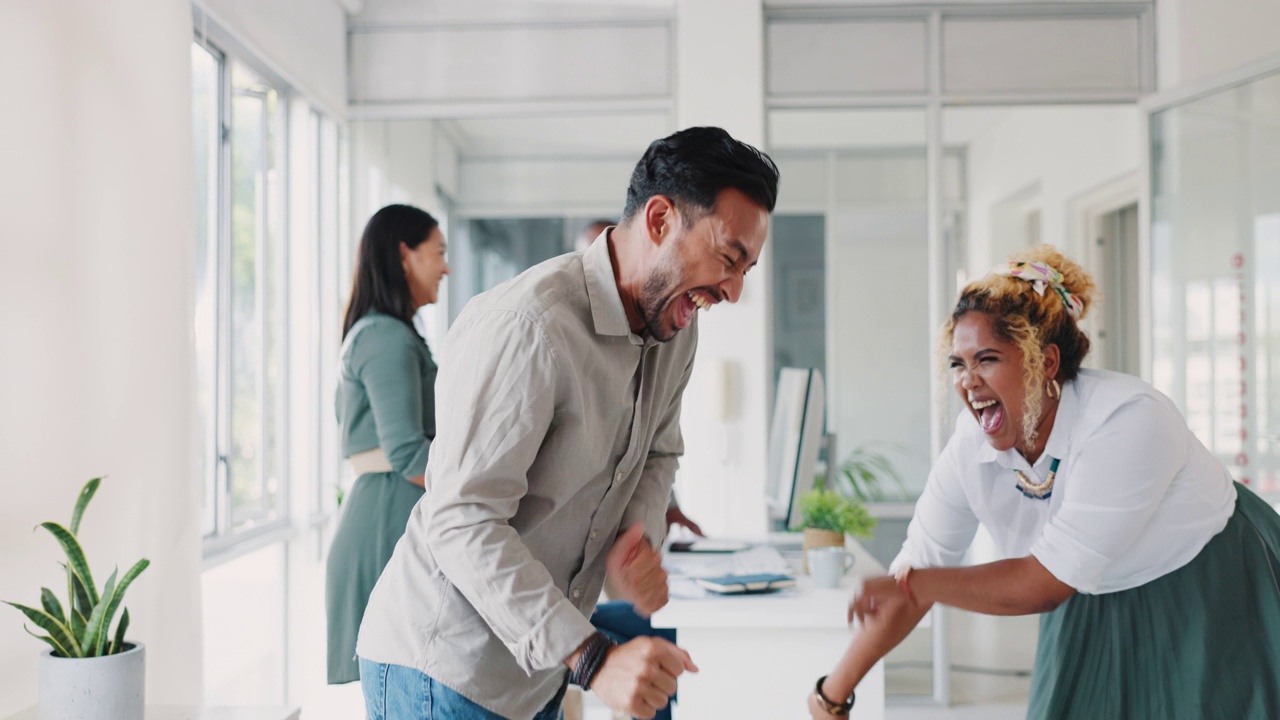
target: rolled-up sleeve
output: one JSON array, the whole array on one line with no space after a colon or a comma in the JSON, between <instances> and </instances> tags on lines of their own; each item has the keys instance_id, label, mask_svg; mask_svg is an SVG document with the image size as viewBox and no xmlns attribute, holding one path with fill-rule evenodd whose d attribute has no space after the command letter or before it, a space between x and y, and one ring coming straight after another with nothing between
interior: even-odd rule
<instances>
[{"instance_id":1,"label":"rolled-up sleeve","mask_svg":"<svg viewBox=\"0 0 1280 720\"><path fill-rule=\"evenodd\" d=\"M644 523L646 536L654 548L661 547L667 531L666 516L668 508L676 506L672 489L679 461L685 451L680 423L682 397L690 378L696 351L690 357L668 406L662 410L662 418L657 428L640 476L635 494L623 514L622 530L638 522ZM695 325L686 332L697 332Z\"/></svg>"},{"instance_id":2,"label":"rolled-up sleeve","mask_svg":"<svg viewBox=\"0 0 1280 720\"><path fill-rule=\"evenodd\" d=\"M558 589L546 567L534 557L510 523L528 489L528 474L554 418L556 393L556 358L540 328L530 319L512 311L491 310L467 321L468 325L453 335L450 357L466 358L466 362L444 363L437 381L437 422L451 431L440 436L434 445L427 477L426 538L440 569L473 606L526 673L555 668L594 631L588 620Z\"/></svg>"},{"instance_id":3,"label":"rolled-up sleeve","mask_svg":"<svg viewBox=\"0 0 1280 720\"><path fill-rule=\"evenodd\" d=\"M958 456L962 440L957 436L953 436L932 469L908 527L907 538L901 550L890 566L890 573L894 572L905 563L914 568L935 567L950 567L959 565L972 542L979 523L966 497L962 486Z\"/></svg>"},{"instance_id":4,"label":"rolled-up sleeve","mask_svg":"<svg viewBox=\"0 0 1280 720\"><path fill-rule=\"evenodd\" d=\"M374 419L379 445L394 471L408 479L422 475L426 467L431 441L426 435L423 425L423 375L418 352L412 343L422 341L406 333L404 329L387 324L367 327L352 346L352 368L365 389Z\"/></svg>"},{"instance_id":5,"label":"rolled-up sleeve","mask_svg":"<svg viewBox=\"0 0 1280 720\"><path fill-rule=\"evenodd\" d=\"M1083 593L1096 593L1107 566L1134 543L1154 516L1180 467L1184 464L1187 450L1184 444L1169 441L1187 434L1181 416L1152 397L1141 396L1119 407L1090 437L1082 439L1082 450L1073 457L1073 467L1059 469L1070 481L1063 483L1063 503L1032 546L1031 554L1060 581Z\"/></svg>"}]
</instances>

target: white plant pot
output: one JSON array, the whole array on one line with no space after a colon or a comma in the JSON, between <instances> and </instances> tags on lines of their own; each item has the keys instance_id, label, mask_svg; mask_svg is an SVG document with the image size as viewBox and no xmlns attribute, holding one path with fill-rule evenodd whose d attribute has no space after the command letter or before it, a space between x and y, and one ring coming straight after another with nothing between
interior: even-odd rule
<instances>
[{"instance_id":1,"label":"white plant pot","mask_svg":"<svg viewBox=\"0 0 1280 720\"><path fill-rule=\"evenodd\" d=\"M65 658L53 656L51 648L41 654L39 664L39 715L41 720L145 720L145 647L140 643L126 643L127 650L123 653L97 658Z\"/></svg>"}]
</instances>

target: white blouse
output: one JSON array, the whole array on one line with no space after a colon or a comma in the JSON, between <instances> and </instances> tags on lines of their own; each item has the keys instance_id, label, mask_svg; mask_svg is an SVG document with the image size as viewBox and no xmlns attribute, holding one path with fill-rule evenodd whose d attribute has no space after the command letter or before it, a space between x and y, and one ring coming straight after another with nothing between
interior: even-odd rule
<instances>
[{"instance_id":1,"label":"white blouse","mask_svg":"<svg viewBox=\"0 0 1280 720\"><path fill-rule=\"evenodd\" d=\"M957 423L957 429L934 466L910 524L907 539L890 570L907 561L914 568L960 565L980 522L986 528L1004 558L1035 557L1058 579L1082 593L1105 594L1139 586L1187 565L1226 524L1235 507L1236 489L1224 466L1196 438L1171 400L1138 378L1118 373L1082 369L1077 379L1063 385L1059 407L1044 453L1033 467L1016 450L998 451L988 443L976 419L965 409ZM1034 484L1044 481L1054 457L1061 459L1051 495L1046 499L1032 499L1018 489L1014 469L1021 469Z\"/></svg>"}]
</instances>

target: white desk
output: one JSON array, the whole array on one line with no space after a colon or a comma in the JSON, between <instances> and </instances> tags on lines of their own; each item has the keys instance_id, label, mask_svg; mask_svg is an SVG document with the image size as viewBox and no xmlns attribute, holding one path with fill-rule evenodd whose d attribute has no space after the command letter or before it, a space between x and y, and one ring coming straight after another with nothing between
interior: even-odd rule
<instances>
[{"instance_id":1,"label":"white desk","mask_svg":"<svg viewBox=\"0 0 1280 720\"><path fill-rule=\"evenodd\" d=\"M205 707L183 706L157 706L149 705L146 709L146 720L300 720L300 709L292 707ZM39 720L38 708L33 706L15 715L11 716L6 720Z\"/></svg>"},{"instance_id":2,"label":"white desk","mask_svg":"<svg viewBox=\"0 0 1280 720\"><path fill-rule=\"evenodd\" d=\"M697 599L674 598L651 619L655 627L677 628L679 645L690 653L701 672L681 676L675 715L679 720L702 720L710 718L741 718L745 720L787 720L808 718L806 699L818 677L829 672L847 647L855 632L846 625L847 605L855 582L851 573L837 589L817 589L808 576L798 575L797 588L761 595L719 596ZM854 720L884 720L884 663L877 663L857 689L857 701L850 717ZM854 573L862 575L883 574L884 568L851 539L846 548L856 556ZM681 559L674 555L670 564L677 568Z\"/></svg>"}]
</instances>

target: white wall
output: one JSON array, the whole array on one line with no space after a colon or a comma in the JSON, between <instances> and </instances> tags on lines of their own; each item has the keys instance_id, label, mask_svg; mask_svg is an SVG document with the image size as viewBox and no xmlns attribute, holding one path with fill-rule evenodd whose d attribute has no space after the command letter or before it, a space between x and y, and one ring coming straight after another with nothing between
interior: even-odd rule
<instances>
[{"instance_id":1,"label":"white wall","mask_svg":"<svg viewBox=\"0 0 1280 720\"><path fill-rule=\"evenodd\" d=\"M460 155L457 196L459 213L468 217L572 215L618 217L625 203L625 192L632 170L648 144L673 132L673 118L669 112L578 112L570 114L524 115L495 118L474 117L444 123L450 137L456 138Z\"/></svg>"},{"instance_id":2,"label":"white wall","mask_svg":"<svg viewBox=\"0 0 1280 720\"><path fill-rule=\"evenodd\" d=\"M875 150L883 136L868 135L868 150L831 153L825 158L782 156L785 207L820 211L826 218L827 325L825 329L828 431L836 436L836 461L842 461L858 446L868 442L892 461L910 491L918 492L927 477L930 451L928 425L931 403L926 379L935 366L928 345L925 274L910 269L924 267L927 254L927 168L920 137L898 131L890 131L900 151ZM959 174L959 157L948 154L950 173ZM957 201L958 184L948 183L948 201Z\"/></svg>"},{"instance_id":3,"label":"white wall","mask_svg":"<svg viewBox=\"0 0 1280 720\"><path fill-rule=\"evenodd\" d=\"M443 220L446 210L437 191L437 184L448 193L457 193L457 149L435 121L424 120L354 121L349 124L351 148L351 173L350 178L352 251L356 251L364 226L375 211L389 204L400 203L414 205ZM420 314L426 325L426 337L433 350L440 348L447 325L447 306L441 303L422 310ZM350 287L340 287L344 304ZM440 296L448 298L447 277Z\"/></svg>"},{"instance_id":4,"label":"white wall","mask_svg":"<svg viewBox=\"0 0 1280 720\"><path fill-rule=\"evenodd\" d=\"M357 242L369 217L380 208L391 203L409 203L438 215L442 210L436 191L436 185L440 178L437 166L444 156L455 152L445 134L439 132L435 122L427 120L403 120L399 121L358 121L350 123L351 153L351 216L353 240Z\"/></svg>"},{"instance_id":5,"label":"white wall","mask_svg":"<svg viewBox=\"0 0 1280 720\"><path fill-rule=\"evenodd\" d=\"M353 24L373 26L400 23L414 25L453 24L457 25L515 23L533 21L543 22L651 18L662 19L670 14L669 8L675 0L625 0L621 2L600 2L596 0L555 0L551 2L523 0L470 0L450 2L435 0L359 0L362 7L352 18Z\"/></svg>"},{"instance_id":6,"label":"white wall","mask_svg":"<svg viewBox=\"0 0 1280 720\"><path fill-rule=\"evenodd\" d=\"M346 14L337 0L195 0L201 6L297 89L316 100L332 115L345 115L347 96L346 51L347 47Z\"/></svg>"},{"instance_id":7,"label":"white wall","mask_svg":"<svg viewBox=\"0 0 1280 720\"><path fill-rule=\"evenodd\" d=\"M1222 73L1280 53L1280 37L1276 31L1280 24L1280 3L1270 0L1157 0L1157 36L1158 86L1163 90L1208 80Z\"/></svg>"},{"instance_id":8,"label":"white wall","mask_svg":"<svg viewBox=\"0 0 1280 720\"><path fill-rule=\"evenodd\" d=\"M0 2L0 84L7 94L0 117L0 243L0 325L5 329L0 359L0 496L0 599L37 604L41 585L66 592L57 546L48 535L30 529L46 519L66 523L81 485L93 475L109 474L80 530L99 583L119 564L123 570L142 556L153 561L125 598L133 620L130 635L148 645L148 699L158 703L198 703L201 693L199 486L192 455L194 406L192 323L194 223L191 121L190 6L181 0L140 0L108 4L97 0ZM36 702L36 656L44 645L25 635L18 612L0 607L0 717Z\"/></svg>"},{"instance_id":9,"label":"white wall","mask_svg":"<svg viewBox=\"0 0 1280 720\"><path fill-rule=\"evenodd\" d=\"M829 216L828 298L829 395L828 423L837 440L837 460L843 461L857 446L867 443L891 460L910 492L918 493L924 486L930 464L930 408L929 374L935 370L929 340L927 276L918 270L927 266L927 209L922 201L840 208ZM903 191L924 190L921 185L899 187Z\"/></svg>"},{"instance_id":10,"label":"white wall","mask_svg":"<svg viewBox=\"0 0 1280 720\"><path fill-rule=\"evenodd\" d=\"M763 531L765 524L764 496L770 377L769 347L770 281L768 251L748 277L739 304L719 307L701 317L698 356L682 408L682 428L686 449L675 488L687 513L714 534L743 534ZM677 0L677 55L678 59L677 126L682 128L698 125L719 125L741 140L763 148L765 137L763 97L763 10L761 0ZM728 418L722 421L715 400L716 367L725 367L732 386L732 401Z\"/></svg>"},{"instance_id":11,"label":"white wall","mask_svg":"<svg viewBox=\"0 0 1280 720\"><path fill-rule=\"evenodd\" d=\"M633 157L561 158L462 158L459 169L459 201L462 212L470 217L504 215L599 215L616 218L623 211L630 175L645 146L636 146Z\"/></svg>"},{"instance_id":12,"label":"white wall","mask_svg":"<svg viewBox=\"0 0 1280 720\"><path fill-rule=\"evenodd\" d=\"M1083 253L1078 238L1069 236L1068 228L1073 224L1067 208L1071 200L1138 169L1141 112L1132 106L1074 106L1070 107L1029 107L1009 110L968 145L969 277L978 277L1017 248L993 240L1001 206L1017 202L1037 207L1041 214L1041 241L1055 245L1077 258ZM949 110L944 117L944 126L961 121L964 110Z\"/></svg>"}]
</instances>

